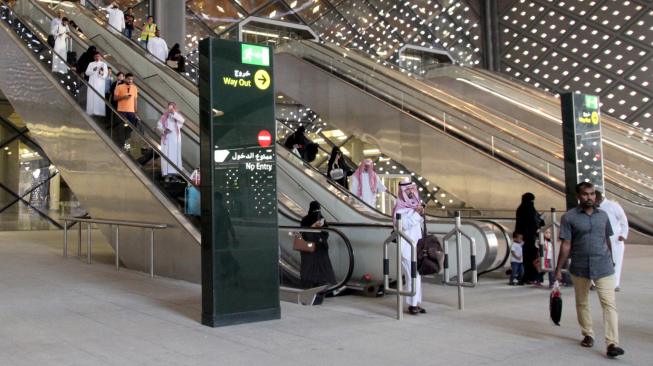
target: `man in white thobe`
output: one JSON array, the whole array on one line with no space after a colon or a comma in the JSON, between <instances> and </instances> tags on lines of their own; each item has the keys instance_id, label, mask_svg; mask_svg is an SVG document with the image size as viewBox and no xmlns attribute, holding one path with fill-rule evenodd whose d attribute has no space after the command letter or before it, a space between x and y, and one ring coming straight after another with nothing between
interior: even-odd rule
<instances>
[{"instance_id":1,"label":"man in white thobe","mask_svg":"<svg viewBox=\"0 0 653 366\"><path fill-rule=\"evenodd\" d=\"M622 269L625 246L625 240L627 239L629 227L626 215L622 207L615 201L602 197L599 208L607 213L611 226L613 230L613 234L610 238L612 250L613 261L615 264L615 269L616 291L620 291L620 280Z\"/></svg>"},{"instance_id":2,"label":"man in white thobe","mask_svg":"<svg viewBox=\"0 0 653 366\"><path fill-rule=\"evenodd\" d=\"M377 174L374 169L374 162L370 159L366 159L361 162L359 166L352 176L351 192L353 193L363 201L372 207L376 209L377 194L385 192L386 188Z\"/></svg>"},{"instance_id":3,"label":"man in white thobe","mask_svg":"<svg viewBox=\"0 0 653 366\"><path fill-rule=\"evenodd\" d=\"M106 116L106 109L104 100L106 80L108 73L108 69L106 63L102 60L102 56L99 52L94 55L94 62L89 63L85 73L89 78L88 85L95 90L87 90L87 98L86 111L89 116Z\"/></svg>"},{"instance_id":4,"label":"man in white thobe","mask_svg":"<svg viewBox=\"0 0 653 366\"><path fill-rule=\"evenodd\" d=\"M58 16L53 18L51 21L50 28L50 34L54 36L56 36L58 26L62 24L62 19L64 18L65 14L63 9L59 9L57 12Z\"/></svg>"},{"instance_id":5,"label":"man in white thobe","mask_svg":"<svg viewBox=\"0 0 653 366\"><path fill-rule=\"evenodd\" d=\"M155 35L156 36L148 40L147 46L147 50L159 60L162 62L165 62L168 55L169 50L166 42L164 39L160 38L160 34L159 30L156 30Z\"/></svg>"},{"instance_id":6,"label":"man in white thobe","mask_svg":"<svg viewBox=\"0 0 653 366\"><path fill-rule=\"evenodd\" d=\"M161 159L161 173L164 177L170 174L178 174L178 172L172 164L178 167L182 167L181 150L181 129L184 123L184 119L178 111L175 102L170 102L166 111L157 123L157 129L161 134L161 152L170 160L171 164L164 159Z\"/></svg>"},{"instance_id":7,"label":"man in white thobe","mask_svg":"<svg viewBox=\"0 0 653 366\"><path fill-rule=\"evenodd\" d=\"M411 239L416 245L418 240L422 238L423 215L424 209L419 198L419 193L415 184L411 182L403 182L399 184L399 192L393 214L393 221L397 214L401 214L402 229ZM406 240L401 238L401 248L402 256L401 260L402 266L402 272L405 279L405 286L402 290L409 291L412 284L411 271L411 257L412 249ZM427 312L421 306L422 298L421 277L417 273L416 282L416 292L415 296L409 297L404 297L408 306L408 311L411 315L415 315Z\"/></svg>"},{"instance_id":8,"label":"man in white thobe","mask_svg":"<svg viewBox=\"0 0 653 366\"><path fill-rule=\"evenodd\" d=\"M117 31L121 33L123 32L125 28L124 15L123 10L122 12L114 1L111 6L106 9L108 16L108 22L112 29Z\"/></svg>"}]
</instances>

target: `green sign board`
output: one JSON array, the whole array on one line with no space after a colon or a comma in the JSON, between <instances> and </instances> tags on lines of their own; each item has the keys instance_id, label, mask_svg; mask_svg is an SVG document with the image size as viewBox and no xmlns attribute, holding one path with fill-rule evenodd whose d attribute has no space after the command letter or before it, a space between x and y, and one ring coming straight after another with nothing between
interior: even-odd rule
<instances>
[{"instance_id":1,"label":"green sign board","mask_svg":"<svg viewBox=\"0 0 653 366\"><path fill-rule=\"evenodd\" d=\"M565 172L566 200L568 209L577 206L575 188L578 183L585 181L594 184L597 190L604 191L603 157L599 98L595 96L576 93L561 94L561 102L563 122L563 142L565 161Z\"/></svg>"},{"instance_id":2,"label":"green sign board","mask_svg":"<svg viewBox=\"0 0 653 366\"><path fill-rule=\"evenodd\" d=\"M209 326L216 326L280 318L279 295L278 258L279 253L277 216L275 126L273 75L270 48L211 38L200 41L200 110L202 221L202 323Z\"/></svg>"},{"instance_id":3,"label":"green sign board","mask_svg":"<svg viewBox=\"0 0 653 366\"><path fill-rule=\"evenodd\" d=\"M248 64L262 66L270 66L270 51L268 47L255 45L245 44L241 44L241 62L244 64Z\"/></svg>"}]
</instances>

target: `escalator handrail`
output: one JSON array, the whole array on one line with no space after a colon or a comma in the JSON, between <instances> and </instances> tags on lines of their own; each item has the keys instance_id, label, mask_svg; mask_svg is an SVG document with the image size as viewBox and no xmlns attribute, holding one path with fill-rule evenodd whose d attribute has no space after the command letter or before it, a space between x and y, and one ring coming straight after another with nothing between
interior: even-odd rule
<instances>
[{"instance_id":1,"label":"escalator handrail","mask_svg":"<svg viewBox=\"0 0 653 366\"><path fill-rule=\"evenodd\" d=\"M149 147L169 164L176 169L181 177L190 185L192 181L190 177L186 175L182 168L177 167L158 147L158 144L145 134L143 133L130 122L114 109L110 102L109 102L92 87L84 79L74 72L70 70L73 67L60 57L49 44L41 39L37 39L41 46L50 51L53 57L57 57L67 65L70 73L73 73L81 84L80 88L84 86L100 97L103 101L106 107L114 114L118 117L121 122L127 125L132 129L132 133L135 133L140 136L143 141L147 143ZM28 22L26 22L14 12L5 0L2 0L2 6L6 7L17 21L21 24L24 29L30 32L30 34L36 38L36 33L27 26ZM40 61L36 60L36 64L40 65ZM30 52L32 58L34 52ZM48 75L52 74L48 71Z\"/></svg>"}]
</instances>

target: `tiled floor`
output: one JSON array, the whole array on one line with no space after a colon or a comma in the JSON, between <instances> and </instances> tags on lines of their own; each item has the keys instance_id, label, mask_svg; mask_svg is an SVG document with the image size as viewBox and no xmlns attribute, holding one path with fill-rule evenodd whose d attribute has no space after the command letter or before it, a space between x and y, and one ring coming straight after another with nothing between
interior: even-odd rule
<instances>
[{"instance_id":1,"label":"tiled floor","mask_svg":"<svg viewBox=\"0 0 653 366\"><path fill-rule=\"evenodd\" d=\"M578 346L579 336L571 290L564 289L564 315L561 327L554 326L548 319L548 290L505 286L503 278L484 279L477 288L465 290L466 309L461 312L456 309L456 289L434 284L425 284L425 305L430 313L416 317L406 316L402 323L393 319L394 297L374 299L352 296L327 299L321 307L305 307L282 302L282 320L214 329L200 325L200 286L193 284L160 278L152 280L145 274L123 270L116 272L113 267L110 247L95 246L95 263L89 266L76 258L61 258L61 232L0 232L0 366L25 365L285 365L551 365L653 365L653 246L631 246L627 248L623 290L618 295L621 338L627 354L617 362L604 357L601 314L595 297L592 304L598 340L594 349L584 349Z\"/></svg>"}]
</instances>

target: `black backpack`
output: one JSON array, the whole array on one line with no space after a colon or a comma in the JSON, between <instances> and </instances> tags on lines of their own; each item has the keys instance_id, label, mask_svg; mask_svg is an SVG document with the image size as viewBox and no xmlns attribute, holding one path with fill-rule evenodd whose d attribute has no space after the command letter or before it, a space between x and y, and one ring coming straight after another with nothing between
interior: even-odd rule
<instances>
[{"instance_id":1,"label":"black backpack","mask_svg":"<svg viewBox=\"0 0 653 366\"><path fill-rule=\"evenodd\" d=\"M434 235L427 235L418 241L417 246L417 269L420 275L430 275L442 273L444 258L444 253L443 248L437 237Z\"/></svg>"}]
</instances>

